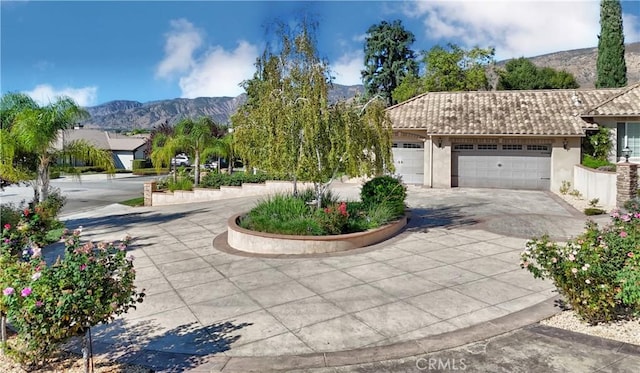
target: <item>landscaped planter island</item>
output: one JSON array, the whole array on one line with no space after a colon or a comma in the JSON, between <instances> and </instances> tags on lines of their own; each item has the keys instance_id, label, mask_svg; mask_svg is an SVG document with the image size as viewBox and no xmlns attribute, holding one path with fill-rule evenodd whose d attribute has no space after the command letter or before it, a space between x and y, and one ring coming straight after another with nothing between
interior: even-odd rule
<instances>
[{"instance_id":1,"label":"landscaped planter island","mask_svg":"<svg viewBox=\"0 0 640 373\"><path fill-rule=\"evenodd\" d=\"M378 228L355 233L319 236L286 235L258 232L242 228L238 224L238 220L244 214L237 214L229 218L228 223L227 240L229 245L236 250L247 252L265 254L313 254L339 252L372 245L388 239L396 235L407 223L407 214L400 219Z\"/></svg>"}]
</instances>

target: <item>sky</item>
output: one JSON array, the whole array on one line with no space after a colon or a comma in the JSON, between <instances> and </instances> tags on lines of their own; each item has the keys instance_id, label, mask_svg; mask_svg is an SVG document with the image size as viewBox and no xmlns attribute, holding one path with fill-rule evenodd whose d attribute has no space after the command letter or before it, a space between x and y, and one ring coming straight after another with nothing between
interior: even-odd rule
<instances>
[{"instance_id":1,"label":"sky","mask_svg":"<svg viewBox=\"0 0 640 373\"><path fill-rule=\"evenodd\" d=\"M0 92L25 92L44 105L62 95L71 97L82 106L92 106L115 100L133 100L141 102L177 98L236 96L244 92L239 83L253 76L256 57L264 50L275 21L290 22L308 16L320 22L317 36L319 53L329 61L335 83L348 85L361 84L360 70L364 67L364 41L368 27L383 21L401 20L404 27L415 35L414 50L418 52L449 43L455 43L464 47L496 47L496 60L539 55L559 51L596 46L599 30L599 1L450 0L446 1L93 1L60 1L0 0ZM625 42L640 42L640 0L622 1Z\"/></svg>"}]
</instances>

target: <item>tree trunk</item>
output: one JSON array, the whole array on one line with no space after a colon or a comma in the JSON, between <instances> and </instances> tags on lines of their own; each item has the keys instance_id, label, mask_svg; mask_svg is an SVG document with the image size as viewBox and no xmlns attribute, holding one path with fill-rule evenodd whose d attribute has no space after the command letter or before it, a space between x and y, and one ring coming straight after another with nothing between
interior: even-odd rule
<instances>
[{"instance_id":1,"label":"tree trunk","mask_svg":"<svg viewBox=\"0 0 640 373\"><path fill-rule=\"evenodd\" d=\"M3 313L1 313L0 316L0 325L1 341L4 346L7 342L6 322L6 315Z\"/></svg>"},{"instance_id":2,"label":"tree trunk","mask_svg":"<svg viewBox=\"0 0 640 373\"><path fill-rule=\"evenodd\" d=\"M316 205L317 209L321 209L322 201L322 196L323 192L321 187L321 183L316 183L318 182L314 183L314 187L316 196Z\"/></svg>"},{"instance_id":3,"label":"tree trunk","mask_svg":"<svg viewBox=\"0 0 640 373\"><path fill-rule=\"evenodd\" d=\"M194 182L194 186L198 186L200 178L200 154L197 150L195 153L195 169Z\"/></svg>"},{"instance_id":4,"label":"tree trunk","mask_svg":"<svg viewBox=\"0 0 640 373\"><path fill-rule=\"evenodd\" d=\"M84 370L85 373L89 373L93 371L93 368L91 363L92 355L92 348L91 343L90 328L86 328L85 332L82 338L82 350Z\"/></svg>"},{"instance_id":5,"label":"tree trunk","mask_svg":"<svg viewBox=\"0 0 640 373\"><path fill-rule=\"evenodd\" d=\"M297 182L297 176L295 175L294 174L292 182L293 184L293 195L296 196L298 195Z\"/></svg>"},{"instance_id":6,"label":"tree trunk","mask_svg":"<svg viewBox=\"0 0 640 373\"><path fill-rule=\"evenodd\" d=\"M177 165L175 160L171 166L173 170L173 180L175 184L177 181Z\"/></svg>"},{"instance_id":7,"label":"tree trunk","mask_svg":"<svg viewBox=\"0 0 640 373\"><path fill-rule=\"evenodd\" d=\"M41 160L38 166L37 177L36 181L37 197L37 202L43 202L48 197L49 187L49 163Z\"/></svg>"}]
</instances>

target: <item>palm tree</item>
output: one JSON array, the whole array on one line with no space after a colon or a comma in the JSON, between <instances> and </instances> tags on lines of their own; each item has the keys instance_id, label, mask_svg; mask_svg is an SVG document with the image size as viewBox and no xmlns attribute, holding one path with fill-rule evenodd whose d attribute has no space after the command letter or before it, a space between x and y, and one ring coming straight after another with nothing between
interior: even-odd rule
<instances>
[{"instance_id":1,"label":"palm tree","mask_svg":"<svg viewBox=\"0 0 640 373\"><path fill-rule=\"evenodd\" d=\"M224 136L216 140L210 150L213 155L224 158L228 160L228 172L230 175L233 171L233 161L235 157L234 145L233 140L233 133L229 133ZM222 163L218 162L219 168Z\"/></svg>"},{"instance_id":2,"label":"palm tree","mask_svg":"<svg viewBox=\"0 0 640 373\"><path fill-rule=\"evenodd\" d=\"M3 164L8 164L7 169L11 168L17 170L24 169L24 159L19 159L15 156L20 151L35 158L35 165L28 168L33 172L35 167L36 176L34 190L34 202L42 202L48 197L49 189L49 168L63 153L74 156L78 159L106 169L108 173L113 173L115 169L113 158L109 151L96 148L87 142L82 140L74 141L68 144L63 144L62 149L57 149L55 146L62 132L69 129L79 120L87 117L88 113L69 98L59 98L54 102L44 106L39 106L32 101L24 101L24 97L12 96L17 94L9 94L2 98L2 102L15 102L21 105L8 105L3 111L11 114L6 116L6 120L12 120L7 125L7 142L13 143L13 150L3 154ZM3 146L5 140L3 135Z\"/></svg>"},{"instance_id":3,"label":"palm tree","mask_svg":"<svg viewBox=\"0 0 640 373\"><path fill-rule=\"evenodd\" d=\"M203 116L195 120L190 118L186 118L177 123L173 129L172 133L157 133L154 137L153 150L151 154L151 159L157 169L164 163L169 163L171 159L179 151L186 152L194 158L195 175L194 180L194 185L197 186L200 180L200 167L203 161L207 156L215 153L213 150L219 132L219 128L210 117Z\"/></svg>"}]
</instances>

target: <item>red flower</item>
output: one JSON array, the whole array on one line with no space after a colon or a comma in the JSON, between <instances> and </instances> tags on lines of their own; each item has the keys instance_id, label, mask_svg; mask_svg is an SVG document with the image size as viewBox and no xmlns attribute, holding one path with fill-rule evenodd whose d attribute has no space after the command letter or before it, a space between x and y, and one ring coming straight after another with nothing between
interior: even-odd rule
<instances>
[{"instance_id":1,"label":"red flower","mask_svg":"<svg viewBox=\"0 0 640 373\"><path fill-rule=\"evenodd\" d=\"M28 209L24 209L23 214L25 217L29 216L30 212L30 210Z\"/></svg>"},{"instance_id":2,"label":"red flower","mask_svg":"<svg viewBox=\"0 0 640 373\"><path fill-rule=\"evenodd\" d=\"M633 258L634 257L634 253L633 252L630 252L626 255L630 258Z\"/></svg>"},{"instance_id":3,"label":"red flower","mask_svg":"<svg viewBox=\"0 0 640 373\"><path fill-rule=\"evenodd\" d=\"M7 223L7 224L4 225L4 229L8 230L11 229L11 225Z\"/></svg>"}]
</instances>

